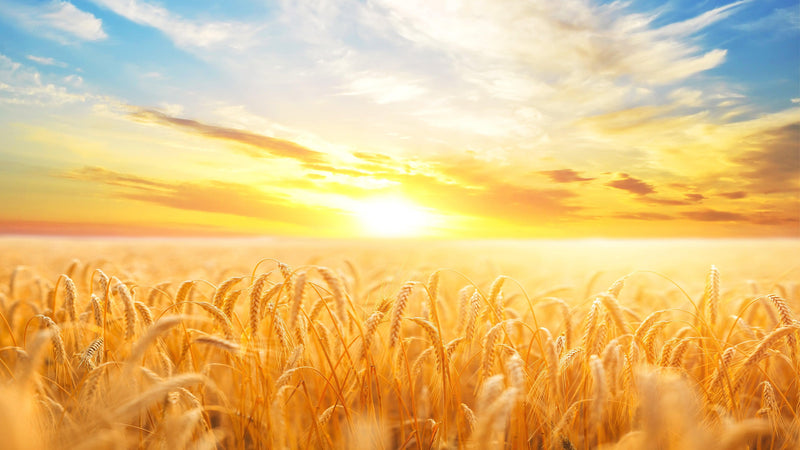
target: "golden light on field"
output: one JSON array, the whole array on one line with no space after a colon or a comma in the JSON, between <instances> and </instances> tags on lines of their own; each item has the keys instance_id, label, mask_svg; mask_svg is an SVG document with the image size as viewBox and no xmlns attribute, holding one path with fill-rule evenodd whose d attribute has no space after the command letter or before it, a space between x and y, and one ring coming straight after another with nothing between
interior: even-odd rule
<instances>
[{"instance_id":1,"label":"golden light on field","mask_svg":"<svg viewBox=\"0 0 800 450\"><path fill-rule=\"evenodd\" d=\"M800 448L800 392L797 388L800 293L800 267L793 264L800 249L798 240L686 240L412 241L373 240L364 246L353 240L261 239L163 240L2 238L0 245L0 431L4 450L139 448L325 449L504 450L528 449L679 450L690 449L769 450Z\"/></svg>"},{"instance_id":2,"label":"golden light on field","mask_svg":"<svg viewBox=\"0 0 800 450\"><path fill-rule=\"evenodd\" d=\"M433 215L423 208L401 197L375 197L359 203L353 208L362 230L366 235L374 237L415 237L427 234L431 231L434 221Z\"/></svg>"}]
</instances>

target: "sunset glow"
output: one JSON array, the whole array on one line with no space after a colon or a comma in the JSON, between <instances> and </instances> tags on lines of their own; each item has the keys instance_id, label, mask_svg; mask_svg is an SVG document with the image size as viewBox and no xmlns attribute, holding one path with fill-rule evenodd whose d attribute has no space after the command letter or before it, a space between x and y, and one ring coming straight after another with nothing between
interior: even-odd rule
<instances>
[{"instance_id":1,"label":"sunset glow","mask_svg":"<svg viewBox=\"0 0 800 450\"><path fill-rule=\"evenodd\" d=\"M667 2L542 1L398 2L253 2L242 0L201 2L132 0L8 1L0 5L0 37L9 44L0 48L0 205L0 233L24 234L356 236L412 234L453 237L800 237L800 12L795 1L735 2ZM352 208L386 196L403 197L408 224L375 207ZM423 213L446 219L431 225Z\"/></svg>"},{"instance_id":2,"label":"sunset glow","mask_svg":"<svg viewBox=\"0 0 800 450\"><path fill-rule=\"evenodd\" d=\"M428 213L417 206L398 198L387 197L371 199L361 203L357 206L356 213L365 233L370 236L379 237L414 237L427 234L432 223L432 219Z\"/></svg>"}]
</instances>

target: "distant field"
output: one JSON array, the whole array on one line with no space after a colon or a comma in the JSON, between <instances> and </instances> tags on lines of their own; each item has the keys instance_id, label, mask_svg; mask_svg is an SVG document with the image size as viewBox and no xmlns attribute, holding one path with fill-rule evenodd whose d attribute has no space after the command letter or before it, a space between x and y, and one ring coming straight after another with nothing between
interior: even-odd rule
<instances>
[{"instance_id":1,"label":"distant field","mask_svg":"<svg viewBox=\"0 0 800 450\"><path fill-rule=\"evenodd\" d=\"M6 448L547 448L730 448L800 448L799 380L800 240L364 241L341 241L258 239L186 240L39 239L0 238L0 432Z\"/></svg>"}]
</instances>

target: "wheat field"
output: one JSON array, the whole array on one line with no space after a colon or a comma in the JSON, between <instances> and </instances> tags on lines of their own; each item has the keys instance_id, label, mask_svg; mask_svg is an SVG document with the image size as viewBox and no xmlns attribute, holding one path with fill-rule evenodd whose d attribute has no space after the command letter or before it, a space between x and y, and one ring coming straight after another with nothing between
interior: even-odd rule
<instances>
[{"instance_id":1,"label":"wheat field","mask_svg":"<svg viewBox=\"0 0 800 450\"><path fill-rule=\"evenodd\" d=\"M480 449L763 449L800 448L799 338L800 244L795 241L538 242L367 242L292 240L167 241L77 240L3 238L0 242L0 431L5 449L167 448Z\"/></svg>"}]
</instances>

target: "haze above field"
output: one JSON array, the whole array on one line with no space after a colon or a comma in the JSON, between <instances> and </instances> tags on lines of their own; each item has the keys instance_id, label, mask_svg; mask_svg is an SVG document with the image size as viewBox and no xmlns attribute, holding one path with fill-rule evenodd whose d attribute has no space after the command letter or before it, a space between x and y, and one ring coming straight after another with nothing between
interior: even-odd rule
<instances>
[{"instance_id":1,"label":"haze above field","mask_svg":"<svg viewBox=\"0 0 800 450\"><path fill-rule=\"evenodd\" d=\"M715 237L800 236L800 12L795 1L494 2L332 1L304 2L91 0L66 2L9 0L0 4L0 224L1 233L222 236L226 235L514 237Z\"/></svg>"}]
</instances>

